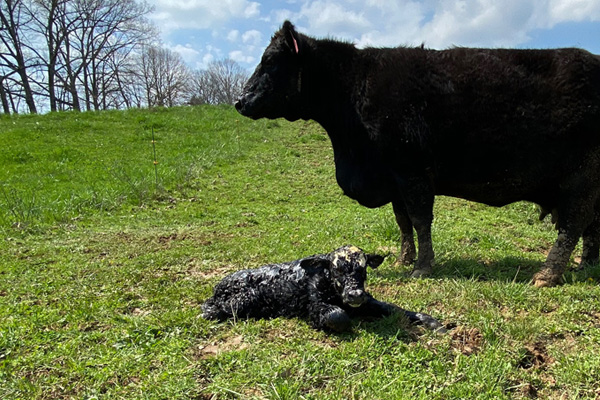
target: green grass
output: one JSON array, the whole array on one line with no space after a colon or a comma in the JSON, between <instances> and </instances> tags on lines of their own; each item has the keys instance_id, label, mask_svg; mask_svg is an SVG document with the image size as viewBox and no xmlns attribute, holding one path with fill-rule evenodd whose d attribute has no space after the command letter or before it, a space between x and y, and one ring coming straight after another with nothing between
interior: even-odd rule
<instances>
[{"instance_id":1,"label":"green grass","mask_svg":"<svg viewBox=\"0 0 600 400\"><path fill-rule=\"evenodd\" d=\"M220 324L202 320L200 307L218 280L231 271L328 251L350 242L370 251L396 251L399 235L390 206L369 210L344 197L335 182L331 144L315 123L244 119L227 106L0 117L0 133L4 145L0 161L0 399L457 399L462 398L497 399L595 399L600 393L600 267L566 273L567 285L541 290L527 284L556 237L550 222L538 222L536 206L520 203L498 209L449 198L437 198L433 231L437 270L432 278L416 280L405 278L410 267L396 267L392 256L378 269L370 272L368 288L378 298L434 315L453 328L448 335L437 335L410 325L396 315L376 322L356 322L351 333L336 336L313 330L300 320L233 321ZM156 177L152 145L152 129L156 140Z\"/></svg>"}]
</instances>

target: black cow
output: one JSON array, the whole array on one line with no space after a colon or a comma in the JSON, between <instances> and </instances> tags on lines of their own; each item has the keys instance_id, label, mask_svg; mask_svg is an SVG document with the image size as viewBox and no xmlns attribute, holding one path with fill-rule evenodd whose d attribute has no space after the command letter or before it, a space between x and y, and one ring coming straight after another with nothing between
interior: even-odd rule
<instances>
[{"instance_id":1,"label":"black cow","mask_svg":"<svg viewBox=\"0 0 600 400\"><path fill-rule=\"evenodd\" d=\"M379 207L391 202L402 234L401 262L412 263L416 255L412 228L417 232L419 250L413 277L431 273L434 256L431 240L434 195L447 195L498 206L524 200L540 204L543 214L552 213L558 229L558 237L543 267L533 278L535 286L552 286L559 282L579 238L583 237L583 264L599 262L600 243L600 57L578 49L532 50L454 48L442 51L423 48L375 48L357 49L353 45L333 40L320 40L298 33L287 20L272 39L236 106L241 114L253 118L314 119L322 125L330 137L334 151L337 181L345 194L368 207Z\"/></svg>"},{"instance_id":2,"label":"black cow","mask_svg":"<svg viewBox=\"0 0 600 400\"><path fill-rule=\"evenodd\" d=\"M340 332L348 330L351 325L351 317L375 318L390 315L395 312L403 311L410 321L421 323L427 327L442 332L446 331L441 324L429 315L402 310L396 306L376 300L364 289L368 266L374 268L380 265L384 258L378 255L367 254L355 246L345 246L327 254L313 256L285 263L267 265L259 268L239 271L228 276L218 283L214 290L214 295L202 305L203 318L222 321L231 318L257 318L294 317L307 318L315 328Z\"/></svg>"}]
</instances>

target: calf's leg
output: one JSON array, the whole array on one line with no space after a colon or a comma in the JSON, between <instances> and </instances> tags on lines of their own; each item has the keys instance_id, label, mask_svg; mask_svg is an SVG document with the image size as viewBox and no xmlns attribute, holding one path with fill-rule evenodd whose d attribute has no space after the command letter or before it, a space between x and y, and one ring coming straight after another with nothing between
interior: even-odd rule
<instances>
[{"instance_id":1,"label":"calf's leg","mask_svg":"<svg viewBox=\"0 0 600 400\"><path fill-rule=\"evenodd\" d=\"M403 310L407 318L413 323L422 324L427 328L431 330L435 331L439 333L446 333L447 330L438 320L427 314L409 311L407 310Z\"/></svg>"},{"instance_id":2,"label":"calf's leg","mask_svg":"<svg viewBox=\"0 0 600 400\"><path fill-rule=\"evenodd\" d=\"M427 314L405 310L393 304L382 302L370 297L369 300L359 307L349 311L350 314L365 318L370 317L376 318L381 317L388 316L394 313L404 313L411 323L421 324L431 330L441 333L448 332L439 321Z\"/></svg>"},{"instance_id":3,"label":"calf's leg","mask_svg":"<svg viewBox=\"0 0 600 400\"><path fill-rule=\"evenodd\" d=\"M360 306L355 308L349 308L348 312L351 316L355 316L365 318L378 318L391 315L396 312L403 311L395 305L374 299L369 293L367 300Z\"/></svg>"}]
</instances>

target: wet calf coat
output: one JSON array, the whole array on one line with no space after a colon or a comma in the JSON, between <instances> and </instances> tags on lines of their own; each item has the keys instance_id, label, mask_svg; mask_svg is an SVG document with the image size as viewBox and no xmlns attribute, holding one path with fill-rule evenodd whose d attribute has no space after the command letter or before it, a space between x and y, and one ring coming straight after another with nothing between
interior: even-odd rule
<instances>
[{"instance_id":1,"label":"wet calf coat","mask_svg":"<svg viewBox=\"0 0 600 400\"><path fill-rule=\"evenodd\" d=\"M402 234L401 261L405 263L416 261L413 276L431 273L434 256L431 235L434 195L447 195L497 206L523 200L540 204L544 214L552 213L558 230L558 237L542 268L532 279L536 286L550 286L559 282L578 239L583 237L583 263L598 263L600 250L600 57L579 49L530 50L454 48L441 51L409 47L357 49L351 44L329 39L317 39L298 33L288 20L272 39L236 107L241 114L253 118L315 119L327 131L333 147L337 181L345 194L368 207L378 207L391 202ZM415 230L419 246L418 258L413 237Z\"/></svg>"},{"instance_id":2,"label":"wet calf coat","mask_svg":"<svg viewBox=\"0 0 600 400\"><path fill-rule=\"evenodd\" d=\"M226 277L216 285L213 296L202 305L204 318L222 321L231 318L255 318L296 317L308 319L315 328L340 332L350 329L352 317L375 318L386 316L396 312L404 312L411 322L419 322L432 329L443 329L437 321L428 315L401 310L397 306L376 300L363 288L368 267L375 268L381 264L383 257L378 255L368 255L355 246L345 246L331 253L313 256L285 263L267 265L259 268L239 271Z\"/></svg>"}]
</instances>

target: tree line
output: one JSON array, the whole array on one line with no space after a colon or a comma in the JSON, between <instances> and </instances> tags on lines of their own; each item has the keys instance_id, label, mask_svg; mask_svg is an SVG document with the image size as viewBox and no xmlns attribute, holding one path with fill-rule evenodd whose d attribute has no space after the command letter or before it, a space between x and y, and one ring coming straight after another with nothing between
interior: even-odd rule
<instances>
[{"instance_id":1,"label":"tree line","mask_svg":"<svg viewBox=\"0 0 600 400\"><path fill-rule=\"evenodd\" d=\"M147 17L152 9L145 1L127 0L0 0L0 112L6 113L72 110L79 111L210 103L234 103L247 77L246 71L233 61L227 59L211 62L205 70L194 70L187 66L179 54L160 45L156 28Z\"/></svg>"}]
</instances>

